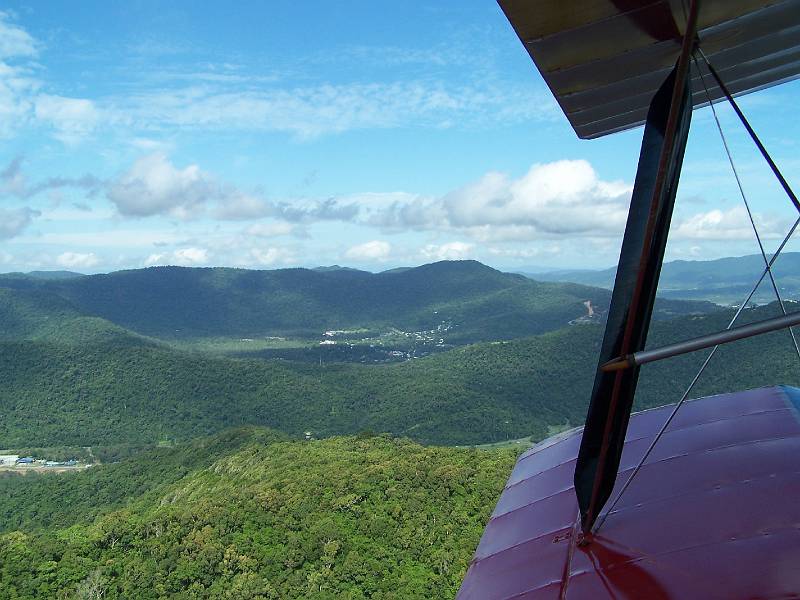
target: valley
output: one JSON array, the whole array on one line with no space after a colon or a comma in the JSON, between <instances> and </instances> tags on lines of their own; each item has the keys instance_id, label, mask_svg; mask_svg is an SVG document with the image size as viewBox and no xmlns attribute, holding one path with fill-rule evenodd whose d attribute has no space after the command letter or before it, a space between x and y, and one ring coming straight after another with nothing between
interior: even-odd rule
<instances>
[{"instance_id":1,"label":"valley","mask_svg":"<svg viewBox=\"0 0 800 600\"><path fill-rule=\"evenodd\" d=\"M518 453L534 442L583 423L601 338L609 292L583 285L534 282L468 261L437 263L381 276L351 270L242 272L235 270L169 268L66 278L0 276L0 411L0 445L5 453L53 462L73 460L83 468L0 472L0 589L22 599L61 589L103 588L110 597L162 598L186 589L198 598L238 589L242 598L450 597L455 593L486 519ZM794 352L784 331L722 347L692 395L699 396L778 382L800 385ZM723 329L734 312L705 301L659 300L648 344L654 346ZM643 367L636 407L642 409L678 400L706 355L704 351ZM777 304L744 310L741 323L777 315ZM365 307L380 298L380 308Z\"/></svg>"}]
</instances>

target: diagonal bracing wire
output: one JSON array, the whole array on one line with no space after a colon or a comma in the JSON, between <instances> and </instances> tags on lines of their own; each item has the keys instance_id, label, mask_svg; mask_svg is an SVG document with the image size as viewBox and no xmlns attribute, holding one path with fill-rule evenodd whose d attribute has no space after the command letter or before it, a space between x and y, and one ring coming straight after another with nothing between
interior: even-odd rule
<instances>
[{"instance_id":1,"label":"diagonal bracing wire","mask_svg":"<svg viewBox=\"0 0 800 600\"><path fill-rule=\"evenodd\" d=\"M745 207L765 265L773 289L780 306L781 311L783 315L787 315L785 305L776 282L760 236L756 226L751 208L746 196L728 144L715 108L713 103L702 71L695 55L694 60L709 104L729 162L732 171ZM793 330L790 326L788 330L799 361L800 361L800 349ZM709 64L706 55L700 52L707 66Z\"/></svg>"},{"instance_id":2,"label":"diagonal bracing wire","mask_svg":"<svg viewBox=\"0 0 800 600\"><path fill-rule=\"evenodd\" d=\"M734 165L718 119L706 87L705 89L730 162L749 215L760 248L765 261L765 267L757 281L728 324L726 330L731 329L760 286L766 276L769 275L784 314L786 314L784 306L771 271L773 265L797 229L800 224L800 217L798 217L771 258L768 261L754 222L736 170ZM598 520L592 531L596 534L639 472L681 407L689 396L720 346L716 345L712 349L703 362L697 373L637 464L621 489L604 513ZM800 351L793 333L790 328L795 347L800 358ZM704 88L706 83L698 67ZM708 64L704 54L699 51ZM695 56L694 60L697 67L697 60Z\"/></svg>"},{"instance_id":3,"label":"diagonal bracing wire","mask_svg":"<svg viewBox=\"0 0 800 600\"><path fill-rule=\"evenodd\" d=\"M673 420L678 411L687 399L718 349L719 344L712 348L693 379L674 408L633 470L618 494L605 512L599 517L592 531L596 534L643 466L655 447L657 443ZM800 217L798 217L782 241L780 245L762 272L754 286L739 307L725 329L731 329L767 275L769 271L800 224Z\"/></svg>"}]
</instances>

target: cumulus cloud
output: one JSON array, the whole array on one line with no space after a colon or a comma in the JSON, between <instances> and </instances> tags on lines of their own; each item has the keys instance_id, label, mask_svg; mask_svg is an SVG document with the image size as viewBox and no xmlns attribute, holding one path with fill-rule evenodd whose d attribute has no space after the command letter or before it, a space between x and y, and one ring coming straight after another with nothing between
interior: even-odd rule
<instances>
[{"instance_id":1,"label":"cumulus cloud","mask_svg":"<svg viewBox=\"0 0 800 600\"><path fill-rule=\"evenodd\" d=\"M125 172L103 186L109 199L123 216L144 217L156 215L167 215L182 219L196 218L206 213L210 205L209 215L221 220L250 220L270 217L292 223L310 223L329 220L352 220L359 214L360 207L353 203L345 203L332 199L318 200L302 199L294 201L271 201L257 194L248 193L229 183L221 182L195 164L181 168L174 165L164 153L156 152L140 158Z\"/></svg>"},{"instance_id":2,"label":"cumulus cloud","mask_svg":"<svg viewBox=\"0 0 800 600\"><path fill-rule=\"evenodd\" d=\"M421 254L424 259L432 261L451 260L460 260L468 257L474 248L472 244L457 241L438 245L430 244L421 249Z\"/></svg>"},{"instance_id":3,"label":"cumulus cloud","mask_svg":"<svg viewBox=\"0 0 800 600\"><path fill-rule=\"evenodd\" d=\"M602 181L586 160L562 160L544 164L536 164L522 177L514 180L504 173L490 172L474 182L438 198L418 197L411 200L400 200L385 208L373 211L369 218L371 224L394 229L461 229L484 241L534 239L538 237L572 235L617 235L624 228L632 186L622 181Z\"/></svg>"},{"instance_id":4,"label":"cumulus cloud","mask_svg":"<svg viewBox=\"0 0 800 600\"><path fill-rule=\"evenodd\" d=\"M380 240L374 240L368 242L356 245L349 248L345 253L345 257L352 260L361 261L384 261L390 256L391 250L391 246L388 242Z\"/></svg>"},{"instance_id":5,"label":"cumulus cloud","mask_svg":"<svg viewBox=\"0 0 800 600\"><path fill-rule=\"evenodd\" d=\"M65 252L56 257L56 262L61 266L68 268L90 268L99 264L100 260L94 253L85 253Z\"/></svg>"},{"instance_id":6,"label":"cumulus cloud","mask_svg":"<svg viewBox=\"0 0 800 600\"><path fill-rule=\"evenodd\" d=\"M209 253L207 249L195 247L189 247L174 250L170 252L151 254L144 262L145 266L166 265L193 266L207 263L209 259Z\"/></svg>"},{"instance_id":7,"label":"cumulus cloud","mask_svg":"<svg viewBox=\"0 0 800 600\"><path fill-rule=\"evenodd\" d=\"M30 224L33 219L41 214L39 211L26 207L21 208L9 209L0 209L0 239L8 239L17 236Z\"/></svg>"},{"instance_id":8,"label":"cumulus cloud","mask_svg":"<svg viewBox=\"0 0 800 600\"><path fill-rule=\"evenodd\" d=\"M219 186L196 165L190 165L182 169L176 168L163 153L157 152L138 159L129 170L110 182L107 189L107 196L122 215L143 217L159 214L185 218L196 216L202 211L206 201L220 197Z\"/></svg>"},{"instance_id":9,"label":"cumulus cloud","mask_svg":"<svg viewBox=\"0 0 800 600\"><path fill-rule=\"evenodd\" d=\"M686 218L673 228L672 236L676 239L701 240L732 240L755 239L752 227L745 208L741 205L727 210L714 209L710 211L699 213ZM790 226L786 221L772 215L766 215L755 213L754 218L761 238L775 238L783 236Z\"/></svg>"}]
</instances>

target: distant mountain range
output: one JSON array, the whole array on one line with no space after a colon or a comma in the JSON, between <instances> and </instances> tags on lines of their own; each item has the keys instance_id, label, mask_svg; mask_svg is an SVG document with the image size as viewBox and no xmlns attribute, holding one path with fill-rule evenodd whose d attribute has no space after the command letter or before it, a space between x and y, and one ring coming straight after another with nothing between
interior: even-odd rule
<instances>
[{"instance_id":1,"label":"distant mountain range","mask_svg":"<svg viewBox=\"0 0 800 600\"><path fill-rule=\"evenodd\" d=\"M665 263L660 277L659 294L665 298L705 300L725 305L738 305L744 300L764 270L764 261L761 255L740 256L707 261L691 261L679 260ZM617 268L601 270L567 270L538 272L529 271L524 274L538 281L569 282L612 289ZM800 252L783 252L773 266L773 272L782 294L787 298L800 299ZM753 300L759 304L775 301L775 294L767 277Z\"/></svg>"},{"instance_id":2,"label":"distant mountain range","mask_svg":"<svg viewBox=\"0 0 800 600\"><path fill-rule=\"evenodd\" d=\"M605 289L570 283L538 282L517 274L503 273L475 261L444 261L413 268L393 270L375 274L346 268L257 270L213 268L157 267L88 276L44 279L32 276L0 275L0 287L49 293L66 301L83 315L97 316L138 333L163 339L178 339L226 336L249 338L264 336L319 336L323 331L359 327L395 328L411 332L447 324L446 342L456 344L514 338L553 330L587 314L586 301L590 301L600 316L607 308L611 294ZM714 310L709 303L661 300L656 307L656 319Z\"/></svg>"}]
</instances>

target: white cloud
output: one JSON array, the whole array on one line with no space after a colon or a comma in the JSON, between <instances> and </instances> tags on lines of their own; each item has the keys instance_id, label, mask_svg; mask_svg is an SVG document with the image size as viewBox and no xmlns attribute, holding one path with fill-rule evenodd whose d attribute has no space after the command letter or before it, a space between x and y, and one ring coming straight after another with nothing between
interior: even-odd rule
<instances>
[{"instance_id":1,"label":"white cloud","mask_svg":"<svg viewBox=\"0 0 800 600\"><path fill-rule=\"evenodd\" d=\"M250 73L245 65L207 65L180 73L161 60L165 48L170 55L179 47L151 39L137 45L148 67L139 74L138 87L128 87L124 95L108 96L102 99L72 98L53 93L37 94L42 83L31 74L43 70L35 61L41 45L6 12L0 12L0 133L17 126L20 120L35 118L54 127L56 138L72 144L98 128L123 127L145 137L143 149L153 150L146 133L167 128L280 131L302 139L360 129L415 127L443 128L458 123L465 126L550 120L560 114L550 94L538 88L476 75L472 83L455 85L423 73L413 80L400 73L395 81L387 81L384 66L401 64L446 65L474 59L475 53L452 49L450 45L421 49L392 47L358 48L338 55L363 67L366 61L364 55L379 56L381 79L335 84L324 81L313 85L279 86L280 78L274 73Z\"/></svg>"},{"instance_id":2,"label":"white cloud","mask_svg":"<svg viewBox=\"0 0 800 600\"><path fill-rule=\"evenodd\" d=\"M207 263L209 258L209 253L207 249L194 247L178 249L171 252L151 254L144 262L145 266L166 265L193 266Z\"/></svg>"},{"instance_id":3,"label":"white cloud","mask_svg":"<svg viewBox=\"0 0 800 600\"><path fill-rule=\"evenodd\" d=\"M608 182L600 180L590 164L583 160L563 160L545 164L536 164L521 178L513 180L501 173L489 173L480 180L448 195L442 200L450 222L456 226L502 225L507 226L529 225L544 234L573 234L610 232L616 234L624 227L631 190L630 186L622 182Z\"/></svg>"},{"instance_id":4,"label":"white cloud","mask_svg":"<svg viewBox=\"0 0 800 600\"><path fill-rule=\"evenodd\" d=\"M393 229L456 229L464 231L483 241L528 240L544 237L569 235L578 236L618 235L625 225L632 186L622 181L602 181L586 160L563 160L544 164L536 164L522 177L514 179L503 173L491 172L474 182L438 198L417 197L409 201L399 200L389 207L372 211L369 220L372 224Z\"/></svg>"},{"instance_id":5,"label":"white cloud","mask_svg":"<svg viewBox=\"0 0 800 600\"><path fill-rule=\"evenodd\" d=\"M391 246L388 242L379 240L375 240L350 247L345 253L345 257L352 260L361 261L383 261L387 259L391 252Z\"/></svg>"},{"instance_id":6,"label":"white cloud","mask_svg":"<svg viewBox=\"0 0 800 600\"><path fill-rule=\"evenodd\" d=\"M206 202L220 196L219 186L196 165L190 165L182 169L176 168L163 153L158 152L143 157L136 161L128 171L117 178L108 185L107 194L122 215L143 217L159 214L188 218L199 216Z\"/></svg>"},{"instance_id":7,"label":"white cloud","mask_svg":"<svg viewBox=\"0 0 800 600\"><path fill-rule=\"evenodd\" d=\"M285 132L304 139L358 129L415 126L441 127L455 121L460 123L511 122L551 119L557 114L553 101L542 92L513 89L507 84L501 88L485 82L474 86L449 87L444 84L427 81L400 81L385 83L353 83L338 85L326 83L310 87L278 88L256 91L241 91L241 82L216 81L218 85L193 86L168 91L146 92L115 100L115 106L142 129L169 126L226 129L268 130Z\"/></svg>"},{"instance_id":8,"label":"white cloud","mask_svg":"<svg viewBox=\"0 0 800 600\"><path fill-rule=\"evenodd\" d=\"M11 23L11 17L8 12L0 11L0 59L5 59L19 57L35 57L38 53L38 43L25 30Z\"/></svg>"},{"instance_id":9,"label":"white cloud","mask_svg":"<svg viewBox=\"0 0 800 600\"><path fill-rule=\"evenodd\" d=\"M7 12L0 11L0 137L10 137L18 127L30 120L33 107L32 97L41 86L41 81L33 74L39 69L34 60L38 54L38 42L22 28L13 23L11 15Z\"/></svg>"},{"instance_id":10,"label":"white cloud","mask_svg":"<svg viewBox=\"0 0 800 600\"><path fill-rule=\"evenodd\" d=\"M737 206L728 210L715 209L710 211L699 213L686 218L674 227L671 236L677 239L702 240L734 240L755 239L754 233L745 208L741 206ZM781 237L788 231L791 224L773 215L766 215L755 213L754 217L760 236L767 239Z\"/></svg>"},{"instance_id":11,"label":"white cloud","mask_svg":"<svg viewBox=\"0 0 800 600\"><path fill-rule=\"evenodd\" d=\"M100 260L94 253L85 253L65 252L56 257L56 262L61 266L69 268L90 268L99 264Z\"/></svg>"},{"instance_id":12,"label":"white cloud","mask_svg":"<svg viewBox=\"0 0 800 600\"><path fill-rule=\"evenodd\" d=\"M13 209L4 209L0 208L0 239L8 239L18 235L30 224L34 217L39 216L40 212L26 207Z\"/></svg>"},{"instance_id":13,"label":"white cloud","mask_svg":"<svg viewBox=\"0 0 800 600\"><path fill-rule=\"evenodd\" d=\"M421 249L421 256L426 260L434 261L449 260L460 260L469 256L474 248L472 244L457 241L439 245L430 244Z\"/></svg>"},{"instance_id":14,"label":"white cloud","mask_svg":"<svg viewBox=\"0 0 800 600\"><path fill-rule=\"evenodd\" d=\"M204 249L192 247L190 248L178 249L173 253L180 263L198 264L206 262L208 259L208 251Z\"/></svg>"},{"instance_id":15,"label":"white cloud","mask_svg":"<svg viewBox=\"0 0 800 600\"><path fill-rule=\"evenodd\" d=\"M33 104L30 98L41 85L40 81L33 76L33 67L22 65L12 65L0 60L0 137L10 137L20 125L30 121ZM3 35L0 31L0 40Z\"/></svg>"},{"instance_id":16,"label":"white cloud","mask_svg":"<svg viewBox=\"0 0 800 600\"><path fill-rule=\"evenodd\" d=\"M92 100L41 94L35 100L35 115L38 120L50 124L55 130L55 137L64 143L73 144L78 142L92 132L99 119L99 114Z\"/></svg>"},{"instance_id":17,"label":"white cloud","mask_svg":"<svg viewBox=\"0 0 800 600\"><path fill-rule=\"evenodd\" d=\"M294 253L290 250L285 248L271 247L265 248L252 248L250 251L250 257L259 265L269 266L279 264L290 264L296 261Z\"/></svg>"}]
</instances>

